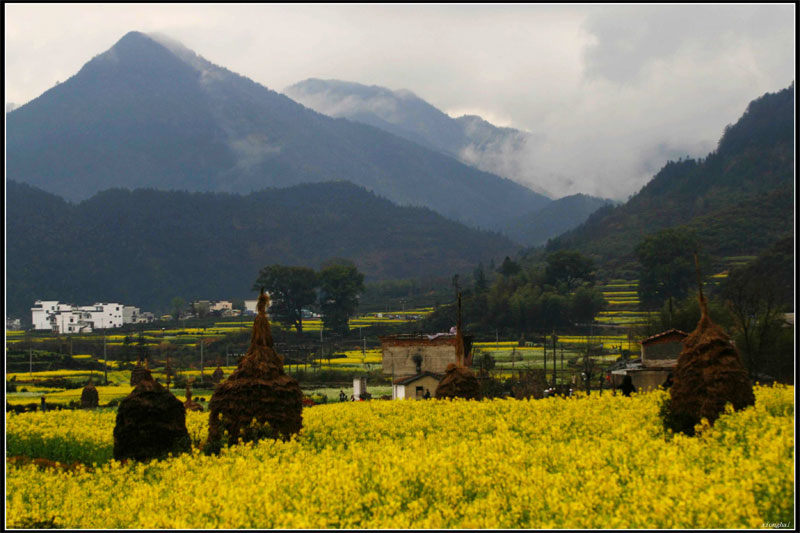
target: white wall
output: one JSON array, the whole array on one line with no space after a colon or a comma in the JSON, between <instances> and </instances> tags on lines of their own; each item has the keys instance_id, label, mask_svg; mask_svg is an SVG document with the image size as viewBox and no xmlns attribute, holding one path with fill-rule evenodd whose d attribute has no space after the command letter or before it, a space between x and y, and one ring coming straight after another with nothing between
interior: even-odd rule
<instances>
[{"instance_id":1,"label":"white wall","mask_svg":"<svg viewBox=\"0 0 800 533\"><path fill-rule=\"evenodd\" d=\"M245 311L254 313L255 315L257 312L257 300L245 300L244 303L245 307Z\"/></svg>"},{"instance_id":2,"label":"white wall","mask_svg":"<svg viewBox=\"0 0 800 533\"><path fill-rule=\"evenodd\" d=\"M48 330L53 329L49 318L50 314L54 313L59 305L59 301L43 301L37 300L31 309L32 313L32 323L34 329L43 329Z\"/></svg>"},{"instance_id":3,"label":"white wall","mask_svg":"<svg viewBox=\"0 0 800 533\"><path fill-rule=\"evenodd\" d=\"M58 332L62 334L67 334L83 332L91 332L91 327L82 319L83 313L77 310L71 310L67 311L59 311L53 316L55 325L58 329Z\"/></svg>"},{"instance_id":4,"label":"white wall","mask_svg":"<svg viewBox=\"0 0 800 533\"><path fill-rule=\"evenodd\" d=\"M400 399L404 399L405 397L405 386L403 385L393 385L392 388L392 398L393 400Z\"/></svg>"},{"instance_id":5,"label":"white wall","mask_svg":"<svg viewBox=\"0 0 800 533\"><path fill-rule=\"evenodd\" d=\"M136 307L132 306L122 306L122 312L123 324L137 323L139 318L140 313L140 309Z\"/></svg>"},{"instance_id":6,"label":"white wall","mask_svg":"<svg viewBox=\"0 0 800 533\"><path fill-rule=\"evenodd\" d=\"M123 324L123 305L116 303L97 303L91 306L85 306L80 308L81 311L89 315L88 321L91 322L94 329L105 329L121 327Z\"/></svg>"}]
</instances>

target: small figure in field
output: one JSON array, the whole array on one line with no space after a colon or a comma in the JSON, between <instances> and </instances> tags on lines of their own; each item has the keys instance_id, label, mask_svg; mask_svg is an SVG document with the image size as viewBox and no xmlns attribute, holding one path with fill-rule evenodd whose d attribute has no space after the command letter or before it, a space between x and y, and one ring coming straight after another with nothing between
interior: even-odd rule
<instances>
[{"instance_id":1,"label":"small figure in field","mask_svg":"<svg viewBox=\"0 0 800 533\"><path fill-rule=\"evenodd\" d=\"M340 390L339 396L340 402L343 402L347 400L347 397L343 390Z\"/></svg>"},{"instance_id":2,"label":"small figure in field","mask_svg":"<svg viewBox=\"0 0 800 533\"><path fill-rule=\"evenodd\" d=\"M632 382L632 379L630 375L626 375L623 380L621 387L622 392L624 396L629 397L632 393L636 391L636 390Z\"/></svg>"},{"instance_id":3,"label":"small figure in field","mask_svg":"<svg viewBox=\"0 0 800 533\"><path fill-rule=\"evenodd\" d=\"M431 397L431 395L429 389L426 389L425 393L423 397L425 399L430 399Z\"/></svg>"},{"instance_id":4,"label":"small figure in field","mask_svg":"<svg viewBox=\"0 0 800 533\"><path fill-rule=\"evenodd\" d=\"M672 386L673 382L673 373L669 372L665 381L663 384L663 389L668 389Z\"/></svg>"},{"instance_id":5,"label":"small figure in field","mask_svg":"<svg viewBox=\"0 0 800 533\"><path fill-rule=\"evenodd\" d=\"M41 411L46 411L47 409L47 407L45 401L45 396L42 396L41 399Z\"/></svg>"}]
</instances>

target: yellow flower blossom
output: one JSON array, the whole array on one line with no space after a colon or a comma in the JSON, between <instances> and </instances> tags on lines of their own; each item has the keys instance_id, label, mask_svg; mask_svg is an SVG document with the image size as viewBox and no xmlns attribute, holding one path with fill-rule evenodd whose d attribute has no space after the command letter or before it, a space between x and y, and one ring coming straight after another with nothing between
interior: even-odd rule
<instances>
[{"instance_id":1,"label":"yellow flower blossom","mask_svg":"<svg viewBox=\"0 0 800 533\"><path fill-rule=\"evenodd\" d=\"M115 412L86 411L8 414L7 421L8 455L60 453L64 459L95 456L98 467L61 470L14 462L7 463L6 508L8 528L50 526L79 529L322 528L358 529L403 528L581 529L664 528L703 529L757 528L766 523L794 521L794 419L793 386L756 387L756 406L723 415L697 437L665 436L657 413L665 391L625 396L608 394L539 400L433 401L405 402L393 401L347 402L312 407L303 411L304 428L288 442L264 441L226 448L217 456L204 456L197 447L207 432L208 413L187 413L187 425L196 450L161 461L122 464L110 459Z\"/></svg>"}]
</instances>

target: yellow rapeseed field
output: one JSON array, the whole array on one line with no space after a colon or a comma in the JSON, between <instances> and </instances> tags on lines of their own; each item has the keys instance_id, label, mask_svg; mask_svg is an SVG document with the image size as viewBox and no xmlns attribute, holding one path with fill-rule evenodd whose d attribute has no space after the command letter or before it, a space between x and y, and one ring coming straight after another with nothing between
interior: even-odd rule
<instances>
[{"instance_id":1,"label":"yellow rapeseed field","mask_svg":"<svg viewBox=\"0 0 800 533\"><path fill-rule=\"evenodd\" d=\"M696 438L664 435L657 413L664 391L622 397L606 394L568 399L462 401L388 401L348 402L312 407L303 411L304 429L289 442L264 441L225 449L219 457L193 453L145 464L109 462L71 471L7 463L7 526L21 527L45 524L68 528L755 528L771 523L792 522L794 511L794 424L793 387L756 388L756 406L720 417L713 428L703 427ZM114 413L70 412L8 415L9 455L12 440L60 438L111 447ZM204 436L208 414L190 412L187 424L195 442Z\"/></svg>"}]
</instances>

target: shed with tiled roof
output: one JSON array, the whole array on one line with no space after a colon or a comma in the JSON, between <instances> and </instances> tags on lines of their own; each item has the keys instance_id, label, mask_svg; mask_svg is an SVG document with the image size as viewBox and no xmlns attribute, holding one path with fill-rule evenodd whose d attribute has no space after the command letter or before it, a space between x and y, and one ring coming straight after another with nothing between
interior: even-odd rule
<instances>
[{"instance_id":1,"label":"shed with tiled roof","mask_svg":"<svg viewBox=\"0 0 800 533\"><path fill-rule=\"evenodd\" d=\"M687 333L677 329L671 329L655 335L641 341L642 353L641 359L643 367L648 368L672 368L676 366L678 357L683 349L683 341L688 335Z\"/></svg>"},{"instance_id":2,"label":"shed with tiled roof","mask_svg":"<svg viewBox=\"0 0 800 533\"><path fill-rule=\"evenodd\" d=\"M432 397L439 383L443 377L443 374L426 371L418 374L395 379L392 385L392 399L423 399L427 396Z\"/></svg>"}]
</instances>

